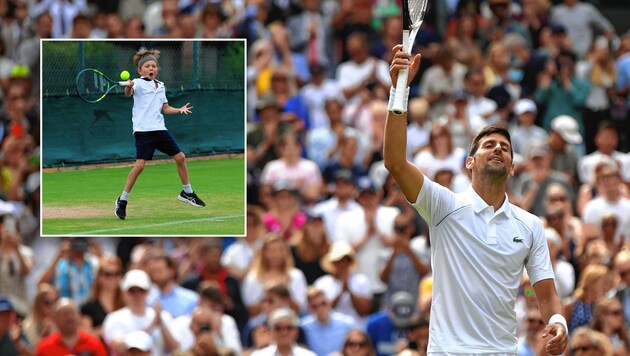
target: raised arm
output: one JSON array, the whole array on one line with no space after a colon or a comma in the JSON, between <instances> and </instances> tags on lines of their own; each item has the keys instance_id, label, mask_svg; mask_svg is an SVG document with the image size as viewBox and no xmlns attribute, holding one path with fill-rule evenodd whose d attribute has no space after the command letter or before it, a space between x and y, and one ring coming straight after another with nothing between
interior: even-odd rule
<instances>
[{"instance_id":1,"label":"raised arm","mask_svg":"<svg viewBox=\"0 0 630 356\"><path fill-rule=\"evenodd\" d=\"M424 176L418 168L408 161L406 156L407 132L407 115L406 111L401 115L397 115L388 110L385 127L384 148L384 162L387 169L394 178L408 201L415 202L424 181ZM420 64L420 54L413 56L411 54L402 52L402 45L398 44L393 48L394 56L389 71L393 85L396 85L399 71L407 67L409 68L408 85L412 81L416 74Z\"/></svg>"}]
</instances>

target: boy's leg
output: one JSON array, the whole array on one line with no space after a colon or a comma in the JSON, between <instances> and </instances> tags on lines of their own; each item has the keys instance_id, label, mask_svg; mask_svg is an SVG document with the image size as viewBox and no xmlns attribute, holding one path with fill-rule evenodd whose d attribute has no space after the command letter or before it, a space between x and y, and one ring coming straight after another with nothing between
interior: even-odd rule
<instances>
[{"instance_id":1,"label":"boy's leg","mask_svg":"<svg viewBox=\"0 0 630 356\"><path fill-rule=\"evenodd\" d=\"M182 182L183 188L182 192L179 193L178 199L183 202L186 202L196 207L203 207L206 205L193 191L190 184L186 163L185 154L182 152L180 152L173 156L176 163L179 175Z\"/></svg>"},{"instance_id":2,"label":"boy's leg","mask_svg":"<svg viewBox=\"0 0 630 356\"><path fill-rule=\"evenodd\" d=\"M143 170L146 162L146 160L142 159L137 159L132 169L128 175L123 192L116 202L116 206L115 213L118 218L122 219L126 219L126 209L128 197L138 177Z\"/></svg>"}]
</instances>

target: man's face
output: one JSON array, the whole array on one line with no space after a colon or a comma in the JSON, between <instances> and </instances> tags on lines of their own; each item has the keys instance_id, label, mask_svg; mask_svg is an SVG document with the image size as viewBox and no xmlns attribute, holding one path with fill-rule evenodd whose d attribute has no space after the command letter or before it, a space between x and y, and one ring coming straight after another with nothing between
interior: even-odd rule
<instances>
[{"instance_id":1,"label":"man's face","mask_svg":"<svg viewBox=\"0 0 630 356\"><path fill-rule=\"evenodd\" d=\"M62 334L72 334L77 332L79 325L80 318L79 313L75 306L71 305L64 305L55 310L53 315L53 319L55 324L61 333Z\"/></svg>"},{"instance_id":2,"label":"man's face","mask_svg":"<svg viewBox=\"0 0 630 356\"><path fill-rule=\"evenodd\" d=\"M493 133L479 140L479 146L473 157L467 157L466 162L466 167L480 173L489 173L495 175L502 176L513 175L513 167L511 153L511 144L505 136L497 133Z\"/></svg>"},{"instance_id":3,"label":"man's face","mask_svg":"<svg viewBox=\"0 0 630 356\"><path fill-rule=\"evenodd\" d=\"M484 76L480 73L474 73L469 76L465 81L465 89L471 94L475 97L480 97L484 95L486 89L485 85L486 85Z\"/></svg>"},{"instance_id":4,"label":"man's face","mask_svg":"<svg viewBox=\"0 0 630 356\"><path fill-rule=\"evenodd\" d=\"M173 272L168 266L165 260L161 259L150 260L147 264L147 271L151 279L154 283L160 287L162 287L169 283L173 278Z\"/></svg>"},{"instance_id":5,"label":"man's face","mask_svg":"<svg viewBox=\"0 0 630 356\"><path fill-rule=\"evenodd\" d=\"M325 296L322 294L312 298L309 302L309 310L316 316L319 321L328 319L329 313L330 311L329 304Z\"/></svg>"},{"instance_id":6,"label":"man's face","mask_svg":"<svg viewBox=\"0 0 630 356\"><path fill-rule=\"evenodd\" d=\"M619 139L618 133L614 129L610 128L611 129L604 129L597 133L595 137L595 145L597 146L598 150L605 154L610 155L617 148Z\"/></svg>"},{"instance_id":7,"label":"man's face","mask_svg":"<svg viewBox=\"0 0 630 356\"><path fill-rule=\"evenodd\" d=\"M272 336L274 340L278 346L288 346L293 344L297 338L298 334L297 327L293 325L289 319L279 321L272 327Z\"/></svg>"}]
</instances>

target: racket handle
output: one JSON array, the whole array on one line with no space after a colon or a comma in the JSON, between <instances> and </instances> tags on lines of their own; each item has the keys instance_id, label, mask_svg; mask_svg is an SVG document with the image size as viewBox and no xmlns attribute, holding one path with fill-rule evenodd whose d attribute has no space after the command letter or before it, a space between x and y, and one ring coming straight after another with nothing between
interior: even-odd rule
<instances>
[{"instance_id":1,"label":"racket handle","mask_svg":"<svg viewBox=\"0 0 630 356\"><path fill-rule=\"evenodd\" d=\"M119 80L118 85L126 87L127 86L129 86L129 81L120 81Z\"/></svg>"},{"instance_id":2,"label":"racket handle","mask_svg":"<svg viewBox=\"0 0 630 356\"><path fill-rule=\"evenodd\" d=\"M406 90L407 86L408 74L409 70L407 69L400 70L398 76L395 91L394 105L393 106L392 112L397 115L401 115L406 112L405 101ZM403 30L403 51L408 53L410 49L409 48L409 30Z\"/></svg>"}]
</instances>

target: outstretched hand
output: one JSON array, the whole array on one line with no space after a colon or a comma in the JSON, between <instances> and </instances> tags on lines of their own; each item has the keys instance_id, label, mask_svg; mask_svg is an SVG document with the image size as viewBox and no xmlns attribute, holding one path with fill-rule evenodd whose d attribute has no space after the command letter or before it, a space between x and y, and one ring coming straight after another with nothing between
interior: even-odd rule
<instances>
[{"instance_id":1,"label":"outstretched hand","mask_svg":"<svg viewBox=\"0 0 630 356\"><path fill-rule=\"evenodd\" d=\"M414 78L419 68L420 64L421 55L419 54L414 55L402 51L403 47L401 43L392 48L394 55L392 62L391 62L389 71L392 83L395 88L397 82L399 71L409 67L408 81L407 85L409 85Z\"/></svg>"},{"instance_id":2,"label":"outstretched hand","mask_svg":"<svg viewBox=\"0 0 630 356\"><path fill-rule=\"evenodd\" d=\"M567 330L565 330L564 326L558 323L553 323L548 325L543 329L542 333L542 337L546 338L550 335L554 336L548 342L545 351L547 354L554 355L559 355L563 354L568 344L568 337Z\"/></svg>"},{"instance_id":3,"label":"outstretched hand","mask_svg":"<svg viewBox=\"0 0 630 356\"><path fill-rule=\"evenodd\" d=\"M192 110L193 106L189 106L190 103L186 103L185 105L178 109L180 114L187 114L185 115L192 113Z\"/></svg>"}]
</instances>

